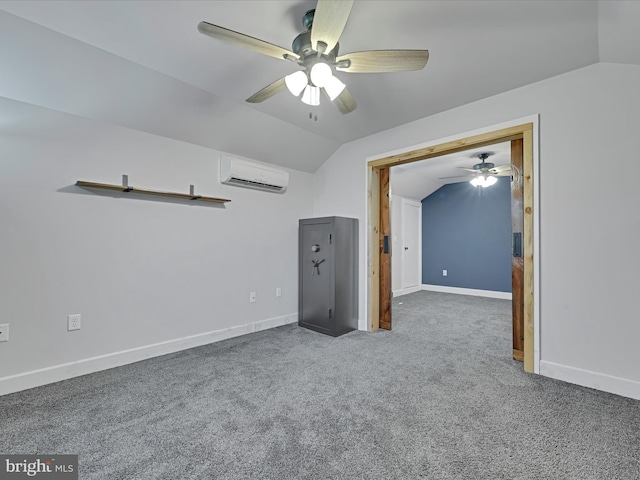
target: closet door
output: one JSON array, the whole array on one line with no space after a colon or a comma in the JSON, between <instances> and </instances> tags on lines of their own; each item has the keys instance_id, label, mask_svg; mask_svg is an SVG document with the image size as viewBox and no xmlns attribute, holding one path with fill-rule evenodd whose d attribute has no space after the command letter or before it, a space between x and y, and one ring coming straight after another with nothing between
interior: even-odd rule
<instances>
[{"instance_id":1,"label":"closet door","mask_svg":"<svg viewBox=\"0 0 640 480\"><path fill-rule=\"evenodd\" d=\"M421 203L402 199L402 209L403 249L401 253L403 277L402 278L402 289L416 287L422 284L421 246Z\"/></svg>"}]
</instances>

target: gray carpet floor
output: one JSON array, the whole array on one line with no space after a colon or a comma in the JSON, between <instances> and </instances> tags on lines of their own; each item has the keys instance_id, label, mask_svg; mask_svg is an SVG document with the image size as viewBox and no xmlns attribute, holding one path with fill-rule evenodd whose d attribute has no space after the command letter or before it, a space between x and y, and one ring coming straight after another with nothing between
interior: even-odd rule
<instances>
[{"instance_id":1,"label":"gray carpet floor","mask_svg":"<svg viewBox=\"0 0 640 480\"><path fill-rule=\"evenodd\" d=\"M0 398L0 454L79 454L80 479L445 479L640 479L640 402L626 398L523 373L522 364L511 360L510 301L427 292L419 292L394 299L394 329L390 332L352 332L337 339L289 325L6 396Z\"/></svg>"}]
</instances>

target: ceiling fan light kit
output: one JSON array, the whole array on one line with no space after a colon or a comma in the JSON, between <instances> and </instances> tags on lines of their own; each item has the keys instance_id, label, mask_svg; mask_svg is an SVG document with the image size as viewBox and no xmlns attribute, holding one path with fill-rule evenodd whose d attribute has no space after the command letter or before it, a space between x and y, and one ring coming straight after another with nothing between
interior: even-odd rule
<instances>
[{"instance_id":1,"label":"ceiling fan light kit","mask_svg":"<svg viewBox=\"0 0 640 480\"><path fill-rule=\"evenodd\" d=\"M497 181L496 177L492 175L488 175L486 176L482 175L478 175L478 176L471 180L470 183L475 187L481 186L481 187L485 188L495 184Z\"/></svg>"},{"instance_id":2,"label":"ceiling fan light kit","mask_svg":"<svg viewBox=\"0 0 640 480\"><path fill-rule=\"evenodd\" d=\"M272 83L247 99L248 103L260 103L286 88L297 98L302 93L301 102L312 106L319 105L321 89L342 114L350 113L358 106L344 83L333 74L334 70L350 73L372 73L420 70L426 65L430 53L426 50L383 50L355 52L338 57L339 39L350 15L354 0L318 0L316 9L307 11L303 17L303 24L306 30L294 39L291 51L256 38L203 21L199 23L198 29L201 33L222 41L247 48L261 54L297 63L302 69Z\"/></svg>"},{"instance_id":3,"label":"ceiling fan light kit","mask_svg":"<svg viewBox=\"0 0 640 480\"><path fill-rule=\"evenodd\" d=\"M477 174L470 182L474 187L480 186L484 188L494 185L497 181L497 179L494 175L498 173L495 168L495 164L490 162L485 162L485 160L495 153L493 152L484 152L476 155L481 161L481 163L477 164L472 167Z\"/></svg>"}]
</instances>

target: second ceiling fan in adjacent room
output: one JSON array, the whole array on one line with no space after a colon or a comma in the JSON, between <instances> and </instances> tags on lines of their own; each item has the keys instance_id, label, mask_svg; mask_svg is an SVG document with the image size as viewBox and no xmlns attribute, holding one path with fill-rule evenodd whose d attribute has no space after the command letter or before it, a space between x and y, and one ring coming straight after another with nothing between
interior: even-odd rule
<instances>
[{"instance_id":1,"label":"second ceiling fan in adjacent room","mask_svg":"<svg viewBox=\"0 0 640 480\"><path fill-rule=\"evenodd\" d=\"M494 163L486 162L487 159L495 153L492 152L484 152L473 155L482 161L481 162L472 166L471 168L457 167L471 173L464 175L460 175L444 177L439 178L440 180L456 178L473 177L470 181L471 184L476 187L480 186L486 188L496 183L498 176L511 176L512 173L510 164L502 165L496 167Z\"/></svg>"}]
</instances>

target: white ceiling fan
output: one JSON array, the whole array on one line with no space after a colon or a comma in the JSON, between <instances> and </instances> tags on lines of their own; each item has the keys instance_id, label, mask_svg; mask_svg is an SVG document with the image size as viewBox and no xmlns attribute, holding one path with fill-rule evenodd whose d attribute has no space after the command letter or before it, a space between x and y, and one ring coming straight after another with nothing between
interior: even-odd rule
<instances>
[{"instance_id":1,"label":"white ceiling fan","mask_svg":"<svg viewBox=\"0 0 640 480\"><path fill-rule=\"evenodd\" d=\"M301 100L308 105L319 105L321 91L333 102L343 115L352 111L358 106L343 82L333 75L334 71L353 73L371 73L421 70L426 64L429 57L429 50L380 50L356 52L340 55L338 41L345 27L353 5L353 0L318 0L316 10L310 10L303 16L303 25L307 29L293 40L292 51L271 43L203 21L198 24L199 32L225 42L237 45L271 57L296 62L302 69L275 81L245 100L251 103L260 103L287 88L295 96L302 94Z\"/></svg>"},{"instance_id":2,"label":"white ceiling fan","mask_svg":"<svg viewBox=\"0 0 640 480\"><path fill-rule=\"evenodd\" d=\"M457 167L471 173L464 175L441 177L438 179L443 179L460 178L472 176L473 177L470 183L474 186L488 187L496 183L498 176L511 176L511 165L509 164L501 165L496 167L494 163L486 162L486 159L495 154L493 152L484 152L473 155L482 161L471 168Z\"/></svg>"}]
</instances>

